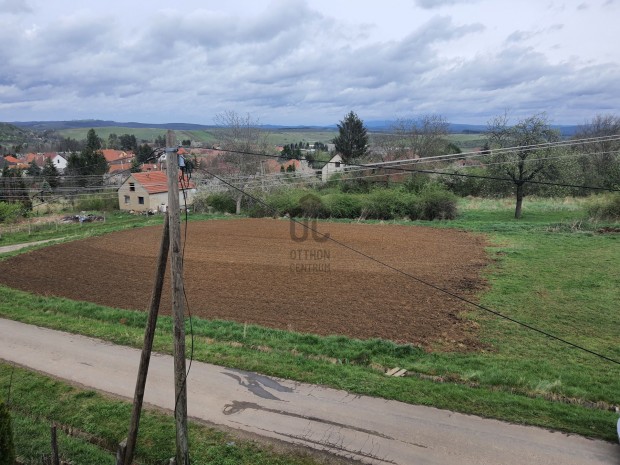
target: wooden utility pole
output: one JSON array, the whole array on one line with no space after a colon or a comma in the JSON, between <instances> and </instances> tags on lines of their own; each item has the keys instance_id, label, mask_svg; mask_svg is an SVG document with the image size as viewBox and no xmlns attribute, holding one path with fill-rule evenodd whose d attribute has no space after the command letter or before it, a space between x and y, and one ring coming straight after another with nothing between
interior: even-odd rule
<instances>
[{"instance_id":1,"label":"wooden utility pole","mask_svg":"<svg viewBox=\"0 0 620 465\"><path fill-rule=\"evenodd\" d=\"M181 245L180 211L179 192L179 175L177 147L174 132L168 129L166 140L166 154L168 189L168 213L170 236L170 254L173 314L174 328L174 362L175 396L176 450L176 465L190 465L189 454L187 415L187 395L185 349L185 323L184 314L185 310L183 272L183 261Z\"/></svg>"},{"instance_id":2,"label":"wooden utility pole","mask_svg":"<svg viewBox=\"0 0 620 465\"><path fill-rule=\"evenodd\" d=\"M160 305L168 255L170 237L169 232L168 212L165 217L154 282L152 290L147 325L145 330L144 341L135 389L132 413L129 431L126 443L122 443L121 450L118 454L117 465L131 465L133 458L138 434L139 424L145 389L150 359L156 327L158 312Z\"/></svg>"},{"instance_id":3,"label":"wooden utility pole","mask_svg":"<svg viewBox=\"0 0 620 465\"><path fill-rule=\"evenodd\" d=\"M57 428L55 424L52 424L51 429L51 442L52 452L51 461L52 465L60 465L58 446L57 439Z\"/></svg>"}]
</instances>

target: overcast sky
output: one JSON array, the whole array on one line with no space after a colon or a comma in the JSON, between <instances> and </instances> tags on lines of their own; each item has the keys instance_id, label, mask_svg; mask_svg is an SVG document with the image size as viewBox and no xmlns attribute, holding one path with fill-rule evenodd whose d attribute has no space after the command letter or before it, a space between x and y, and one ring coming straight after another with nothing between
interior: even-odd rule
<instances>
[{"instance_id":1,"label":"overcast sky","mask_svg":"<svg viewBox=\"0 0 620 465\"><path fill-rule=\"evenodd\" d=\"M228 109L248 114L266 124L335 124L351 109L366 121L433 114L443 115L452 123L486 123L492 116L508 111L515 119L544 111L555 124L580 124L598 114L620 113L620 55L617 36L620 0L549 1L545 0L245 0L143 0L0 0L0 121L99 119L153 123L178 122L214 124L214 115Z\"/></svg>"}]
</instances>

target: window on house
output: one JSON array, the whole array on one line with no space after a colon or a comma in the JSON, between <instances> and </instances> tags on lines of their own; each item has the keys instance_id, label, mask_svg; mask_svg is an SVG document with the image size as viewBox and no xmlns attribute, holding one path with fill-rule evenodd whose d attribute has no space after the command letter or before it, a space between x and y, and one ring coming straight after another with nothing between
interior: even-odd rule
<instances>
[{"instance_id":1,"label":"window on house","mask_svg":"<svg viewBox=\"0 0 620 465\"><path fill-rule=\"evenodd\" d=\"M144 197L140 196L139 198L138 196L138 200L139 204L143 205L144 203Z\"/></svg>"},{"instance_id":2,"label":"window on house","mask_svg":"<svg viewBox=\"0 0 620 465\"><path fill-rule=\"evenodd\" d=\"M131 191L135 191L135 183L129 183L129 190Z\"/></svg>"},{"instance_id":3,"label":"window on house","mask_svg":"<svg viewBox=\"0 0 620 465\"><path fill-rule=\"evenodd\" d=\"M124 202L125 204L129 204L130 202L130 197L129 195L125 195L124 198Z\"/></svg>"},{"instance_id":4,"label":"window on house","mask_svg":"<svg viewBox=\"0 0 620 465\"><path fill-rule=\"evenodd\" d=\"M339 162L335 162L335 167L338 168L339 168L341 163Z\"/></svg>"}]
</instances>

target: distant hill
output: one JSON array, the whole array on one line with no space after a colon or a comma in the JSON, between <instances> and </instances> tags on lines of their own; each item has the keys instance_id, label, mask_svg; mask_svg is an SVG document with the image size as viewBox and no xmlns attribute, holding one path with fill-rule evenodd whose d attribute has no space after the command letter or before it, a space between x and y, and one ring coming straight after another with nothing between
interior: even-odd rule
<instances>
[{"instance_id":1,"label":"distant hill","mask_svg":"<svg viewBox=\"0 0 620 465\"><path fill-rule=\"evenodd\" d=\"M214 126L201 125L186 123L177 123L155 124L132 122L120 122L101 120L73 120L71 121L42 121L20 122L12 122L16 127L33 129L38 131L53 130L78 129L89 128L112 127L140 129L147 128L181 130L203 130Z\"/></svg>"},{"instance_id":2,"label":"distant hill","mask_svg":"<svg viewBox=\"0 0 620 465\"><path fill-rule=\"evenodd\" d=\"M57 131L72 129L112 127L140 129L167 129L179 131L197 131L213 129L216 125L204 125L188 123L169 123L161 124L130 122L119 122L103 120L73 120L71 121L45 121L13 122L6 125L29 130L40 131L52 130ZM323 126L317 125L268 125L262 125L265 129L282 130L311 131L334 131L338 128L336 124ZM481 134L486 131L487 125L449 123L449 132L456 134ZM370 132L388 131L394 124L394 120L373 120L364 122ZM554 125L553 127L559 130L564 137L569 137L575 134L579 126L574 125Z\"/></svg>"},{"instance_id":3,"label":"distant hill","mask_svg":"<svg viewBox=\"0 0 620 465\"><path fill-rule=\"evenodd\" d=\"M35 136L32 131L26 130L9 123L0 123L0 143L6 143L19 144L27 141L31 139Z\"/></svg>"}]
</instances>

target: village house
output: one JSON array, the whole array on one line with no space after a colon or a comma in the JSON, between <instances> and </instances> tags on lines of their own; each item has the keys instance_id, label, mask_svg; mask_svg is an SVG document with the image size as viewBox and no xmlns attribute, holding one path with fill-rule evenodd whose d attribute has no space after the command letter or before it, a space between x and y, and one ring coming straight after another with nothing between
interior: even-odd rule
<instances>
[{"instance_id":1,"label":"village house","mask_svg":"<svg viewBox=\"0 0 620 465\"><path fill-rule=\"evenodd\" d=\"M149 212L164 211L167 209L168 199L167 173L164 171L149 171L151 172L132 173L124 182L118 190L119 206L121 210L130 211ZM196 192L196 184L184 178L183 181L179 181L179 202L181 206L185 206L184 192L187 200L187 205L191 205L194 196Z\"/></svg>"},{"instance_id":2,"label":"village house","mask_svg":"<svg viewBox=\"0 0 620 465\"><path fill-rule=\"evenodd\" d=\"M120 150L108 149L101 150L101 151L109 167L108 172L113 173L111 172L120 171L131 168L131 165L134 158L134 154L132 152L128 152Z\"/></svg>"},{"instance_id":3,"label":"village house","mask_svg":"<svg viewBox=\"0 0 620 465\"><path fill-rule=\"evenodd\" d=\"M3 157L4 163L8 168L13 169L19 169L24 170L28 168L28 164L22 159L17 158L11 155L8 155Z\"/></svg>"},{"instance_id":4,"label":"village house","mask_svg":"<svg viewBox=\"0 0 620 465\"><path fill-rule=\"evenodd\" d=\"M336 154L325 164L321 170L321 178L322 182L326 182L333 174L344 171L346 166L343 162L342 156L340 154Z\"/></svg>"},{"instance_id":5,"label":"village house","mask_svg":"<svg viewBox=\"0 0 620 465\"><path fill-rule=\"evenodd\" d=\"M47 159L50 159L52 163L60 173L63 173L67 165L67 159L61 155L57 153L28 153L25 158L25 162L30 165L33 161L41 170L45 164Z\"/></svg>"}]
</instances>

